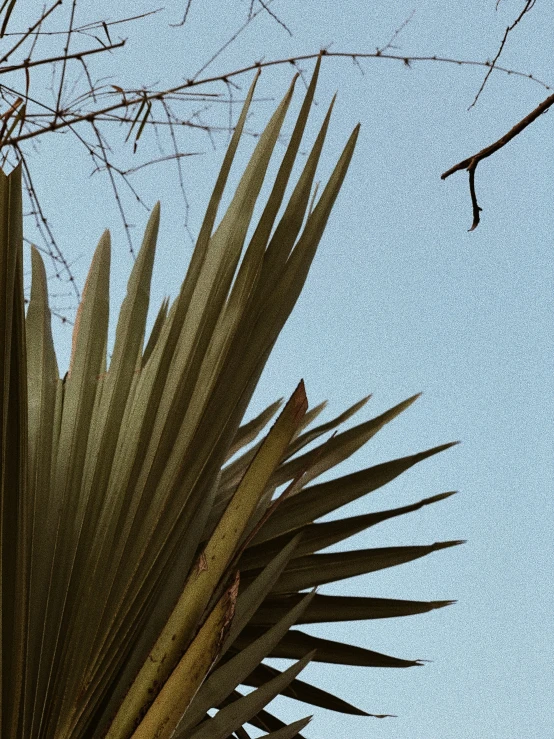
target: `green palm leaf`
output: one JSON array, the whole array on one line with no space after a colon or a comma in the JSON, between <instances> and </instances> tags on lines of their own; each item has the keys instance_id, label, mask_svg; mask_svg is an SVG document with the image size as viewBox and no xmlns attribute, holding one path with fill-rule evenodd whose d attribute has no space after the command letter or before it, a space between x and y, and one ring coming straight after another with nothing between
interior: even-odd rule
<instances>
[{"instance_id":1,"label":"green palm leaf","mask_svg":"<svg viewBox=\"0 0 554 739\"><path fill-rule=\"evenodd\" d=\"M404 616L440 608L453 601L420 602L302 593L303 590L410 561L460 542L335 552L321 551L381 522L419 510L451 496L445 492L399 508L323 522L317 519L379 488L414 465L453 445L447 444L321 483L311 482L349 457L415 401L415 395L377 417L338 429L366 405L367 396L333 419L314 425L326 403L309 409L302 381L266 434L261 435L282 404L278 400L249 422L244 417L269 354L300 293L353 154L359 127L355 128L317 202L313 193L316 172L330 121L332 103L290 195L285 198L313 100L319 68L318 62L275 179L264 196L264 181L293 93L294 81L259 140L228 207L220 217L219 209L256 85L253 81L216 182L187 273L175 301L163 301L147 339L146 329L160 208L153 209L119 315L111 362L106 357L109 312L110 236L105 232L96 249L76 320L69 373L60 379L52 338L45 272L39 252L32 248L32 282L29 308L24 316L20 170L0 175L0 385L2 395L0 434L1 705L0 734L7 739L51 739L184 737L245 739L247 723L278 739L299 736L309 718L287 725L266 708L277 694L350 715L373 715L297 677L308 661L405 668L420 663L307 634L291 627L297 624ZM283 672L262 662L267 657L283 657L296 662ZM257 201L267 197L257 223L252 223ZM255 689L243 696L241 684Z\"/></svg>"},{"instance_id":2,"label":"green palm leaf","mask_svg":"<svg viewBox=\"0 0 554 739\"><path fill-rule=\"evenodd\" d=\"M416 601L365 597L335 596L316 594L315 598L297 621L297 623L313 623L351 621L371 619L392 618L423 613L450 605L456 601ZM302 594L272 595L266 599L263 606L257 610L250 622L255 625L271 625L302 598Z\"/></svg>"},{"instance_id":3,"label":"green palm leaf","mask_svg":"<svg viewBox=\"0 0 554 739\"><path fill-rule=\"evenodd\" d=\"M337 697L298 678L296 678L287 689L282 691L282 695L296 699L315 706L323 707L327 709L351 715L369 716L370 714ZM244 684L257 687L278 674L279 670L262 663L251 673L243 681Z\"/></svg>"}]
</instances>

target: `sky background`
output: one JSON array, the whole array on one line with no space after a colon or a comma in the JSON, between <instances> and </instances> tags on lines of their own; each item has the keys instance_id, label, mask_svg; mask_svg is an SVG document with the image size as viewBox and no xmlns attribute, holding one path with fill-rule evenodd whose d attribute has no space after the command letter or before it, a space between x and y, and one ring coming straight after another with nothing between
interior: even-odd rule
<instances>
[{"instance_id":1,"label":"sky background","mask_svg":"<svg viewBox=\"0 0 554 739\"><path fill-rule=\"evenodd\" d=\"M420 390L422 398L340 468L342 474L456 439L463 443L418 465L392 483L339 513L349 515L406 504L444 491L460 490L454 498L380 525L346 542L349 548L419 544L466 538L468 543L399 567L325 586L321 592L412 599L457 599L457 604L426 615L303 629L404 658L432 660L423 667L400 670L310 665L302 676L371 712L398 715L384 720L339 715L319 709L305 735L317 739L357 736L379 739L547 739L553 736L554 652L552 633L553 593L552 429L554 208L552 112L545 114L514 141L478 167L476 180L483 221L471 234L471 209L466 172L441 181L441 172L497 139L549 94L542 86L517 76L493 73L476 106L468 111L486 71L483 67L370 59L361 63L364 74L349 60L328 59L324 61L307 139L311 141L333 94L339 91L320 171L325 180L354 125L362 124L357 150L302 295L270 359L248 415L253 415L278 397L288 395L303 377L311 406L329 398L327 419L370 392L374 396L357 418L370 418ZM437 2L277 1L270 5L294 36L264 13L205 71L217 74L258 60L319 51L373 52L415 11L412 19L395 42L401 55L434 55L480 61L494 57L506 26L521 12L523 2ZM113 233L112 284L113 316L121 302L132 261L107 180L100 175L90 178L90 160L68 135L44 139L29 160L42 203L81 288L97 240L106 226ZM164 12L116 32L130 37L125 50L96 60L97 76L117 73L114 84L175 84L195 73L241 24L249 2L193 2L185 28L170 28L181 16L185 3L168 0ZM164 295L175 296L193 247L184 227L184 209L173 162L144 169L134 182L149 206L161 199L162 219L151 306L154 313ZM553 84L554 6L539 1L509 37L501 64ZM200 153L183 160L190 231L196 233L228 139L224 132L211 141L200 132L181 139L183 150ZM263 72L248 129L259 131L292 77L288 65ZM79 11L79 22L120 17L156 8L152 0L114 5L103 0ZM72 330L53 320L61 372L67 368ZM154 136L146 132L128 166L159 155ZM70 314L75 305L66 286L52 280L53 306ZM306 715L305 706L280 698L274 710L287 721ZM129 204L137 245L147 217L145 209ZM204 116L225 126L227 107ZM300 80L289 123L303 95ZM243 95L253 75L239 79ZM254 143L245 138L242 162ZM21 28L26 26L25 10L19 9ZM30 220L26 236L35 238Z\"/></svg>"}]
</instances>

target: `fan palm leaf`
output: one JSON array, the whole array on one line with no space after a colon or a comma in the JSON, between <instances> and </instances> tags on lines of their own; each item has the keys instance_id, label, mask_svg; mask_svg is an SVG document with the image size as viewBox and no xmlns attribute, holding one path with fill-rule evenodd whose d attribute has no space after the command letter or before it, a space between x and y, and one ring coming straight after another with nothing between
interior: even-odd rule
<instances>
[{"instance_id":1,"label":"fan palm leaf","mask_svg":"<svg viewBox=\"0 0 554 739\"><path fill-rule=\"evenodd\" d=\"M366 397L331 421L313 426L324 404L309 410L303 382L299 384L267 434L256 441L281 405L279 400L247 423L243 419L269 354L300 293L349 164L359 130L356 126L317 202L312 201L314 179L330 118L330 107L287 203L283 201L312 104L319 61L258 224L252 227L253 212L294 90L292 85L261 136L228 207L217 227L215 222L256 83L252 85L222 165L183 285L174 302L164 301L148 334L150 287L160 215L158 204L152 211L119 315L111 361L107 363L111 242L106 231L96 249L76 318L69 372L60 379L52 337L45 270L38 250L32 249L32 287L26 317L24 311L20 170L0 175L0 253L1 529L1 735L7 739L118 739L246 737L247 722L278 739L299 736L308 719L287 726L265 708L277 694L344 713L369 715L363 710L297 677L311 659L332 663L404 667L419 663L302 633L293 624L403 616L443 607L452 601L419 602L301 593L306 589L410 561L460 542L327 553L324 549L374 525L447 498L446 492L404 507L321 523L317 519L383 486L410 467L451 446L447 444L322 483L309 483L353 454L416 399L410 398L384 413L325 438L366 405ZM262 662L269 656L296 660L283 672ZM239 685L255 688L243 696Z\"/></svg>"}]
</instances>

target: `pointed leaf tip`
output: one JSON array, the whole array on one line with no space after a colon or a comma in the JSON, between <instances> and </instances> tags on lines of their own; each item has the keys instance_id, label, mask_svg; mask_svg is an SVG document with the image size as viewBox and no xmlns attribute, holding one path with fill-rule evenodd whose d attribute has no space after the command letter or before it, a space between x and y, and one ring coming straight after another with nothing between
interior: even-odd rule
<instances>
[{"instance_id":1,"label":"pointed leaf tip","mask_svg":"<svg viewBox=\"0 0 554 739\"><path fill-rule=\"evenodd\" d=\"M437 542L432 546L434 546L438 549L449 548L455 546L461 545L467 543L467 540L451 540L449 541L441 542Z\"/></svg>"},{"instance_id":2,"label":"pointed leaf tip","mask_svg":"<svg viewBox=\"0 0 554 739\"><path fill-rule=\"evenodd\" d=\"M305 388L304 380L302 379L299 383L290 399L291 405L294 411L294 416L295 422L300 420L305 413L308 407L308 403Z\"/></svg>"},{"instance_id":3,"label":"pointed leaf tip","mask_svg":"<svg viewBox=\"0 0 554 739\"><path fill-rule=\"evenodd\" d=\"M451 442L448 442L438 446L434 449L434 453L439 453L446 450L458 445L462 442L459 441L455 441Z\"/></svg>"}]
</instances>

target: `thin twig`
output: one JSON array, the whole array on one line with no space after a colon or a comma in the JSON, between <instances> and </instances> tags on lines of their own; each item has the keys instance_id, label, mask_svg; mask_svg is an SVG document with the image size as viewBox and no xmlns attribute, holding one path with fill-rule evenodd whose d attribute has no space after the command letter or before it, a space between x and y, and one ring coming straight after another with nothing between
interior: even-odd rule
<instances>
[{"instance_id":1,"label":"thin twig","mask_svg":"<svg viewBox=\"0 0 554 739\"><path fill-rule=\"evenodd\" d=\"M142 13L138 15L112 21L94 21L74 28L74 33L84 33L91 30L100 29L105 25L109 27L142 19L160 12L165 9L161 7L156 9ZM67 29L55 31L42 31L38 34L41 36L67 35ZM14 32L6 33L5 36L29 36L29 30L22 32ZM62 0L58 0L56 4L52 9L61 4ZM40 22L44 19L43 17Z\"/></svg>"},{"instance_id":2,"label":"thin twig","mask_svg":"<svg viewBox=\"0 0 554 739\"><path fill-rule=\"evenodd\" d=\"M489 78L495 68L496 63L503 51L509 35L514 28L518 25L526 13L530 11L535 4L535 0L526 0L525 5L520 14L513 23L506 28L504 35L498 50L494 58L476 95L468 110L469 110L475 106L486 85ZM498 2L497 0L496 11L498 8Z\"/></svg>"},{"instance_id":3,"label":"thin twig","mask_svg":"<svg viewBox=\"0 0 554 739\"><path fill-rule=\"evenodd\" d=\"M293 33L285 23L269 8L269 4L263 0L258 0L258 1L265 11L288 33L290 37L293 37ZM249 19L253 16L249 13Z\"/></svg>"},{"instance_id":4,"label":"thin twig","mask_svg":"<svg viewBox=\"0 0 554 739\"><path fill-rule=\"evenodd\" d=\"M135 260L135 253L130 233L130 225L127 220L126 216L115 180L113 172L114 168L112 164L109 160L106 151L106 145L98 128L94 120L89 122L97 140L100 153L99 158L103 161L112 189L116 203L122 222L127 239L131 256ZM93 155L96 159L97 155L94 151Z\"/></svg>"},{"instance_id":5,"label":"thin twig","mask_svg":"<svg viewBox=\"0 0 554 739\"><path fill-rule=\"evenodd\" d=\"M35 31L54 10L62 4L62 0L57 0L50 8L43 12L37 21L23 34L19 41L15 43L13 47L0 58L0 64L3 64Z\"/></svg>"},{"instance_id":6,"label":"thin twig","mask_svg":"<svg viewBox=\"0 0 554 739\"><path fill-rule=\"evenodd\" d=\"M63 51L64 56L63 57L62 70L58 90L56 105L56 113L54 118L54 122L57 120L58 113L61 109L61 101L62 97L69 54L69 48L73 31L73 27L77 0L72 0L69 25L67 36L66 44Z\"/></svg>"},{"instance_id":7,"label":"thin twig","mask_svg":"<svg viewBox=\"0 0 554 739\"><path fill-rule=\"evenodd\" d=\"M179 23L175 24L170 24L172 28L173 27L178 27L183 26L186 22L190 9L192 2L192 0L187 0L187 2L182 20Z\"/></svg>"},{"instance_id":8,"label":"thin twig","mask_svg":"<svg viewBox=\"0 0 554 739\"><path fill-rule=\"evenodd\" d=\"M181 159L183 155L180 151L179 153L172 112L166 100L162 100L162 104L169 126L170 136L174 153L168 158L173 158L176 163L177 173L180 190L183 200L185 210L184 225L185 230L193 245L195 241L189 225L190 205L186 194Z\"/></svg>"},{"instance_id":9,"label":"thin twig","mask_svg":"<svg viewBox=\"0 0 554 739\"><path fill-rule=\"evenodd\" d=\"M49 244L49 248L48 253L56 269L56 276L59 280L61 277L59 264L67 274L67 278L71 285L78 302L80 300L80 292L77 286L74 276L66 259L57 244L41 205L28 165L24 157L20 153L24 183L32 205L36 223L37 229L42 236L44 241Z\"/></svg>"},{"instance_id":10,"label":"thin twig","mask_svg":"<svg viewBox=\"0 0 554 739\"><path fill-rule=\"evenodd\" d=\"M26 59L21 63L0 67L0 74L11 73L24 69L28 69L39 66L43 66L49 64L53 64L60 61L66 63L71 60L76 60L81 61L83 57L92 55L112 50L123 47L126 42L125 38L119 42L93 49L54 56L33 61Z\"/></svg>"},{"instance_id":11,"label":"thin twig","mask_svg":"<svg viewBox=\"0 0 554 739\"><path fill-rule=\"evenodd\" d=\"M202 74L226 49L235 42L256 17L263 11L263 7L262 7L248 16L246 21L234 32L220 48L216 51L196 73L191 80L195 82L200 74ZM219 78L225 80L234 75L229 74L221 76Z\"/></svg>"},{"instance_id":12,"label":"thin twig","mask_svg":"<svg viewBox=\"0 0 554 739\"><path fill-rule=\"evenodd\" d=\"M415 14L415 10L412 10L408 17L404 20L400 26L396 28L394 32L388 42L383 46L377 49L377 55L381 55L390 49L395 48L393 45L396 40L402 32L411 21Z\"/></svg>"},{"instance_id":13,"label":"thin twig","mask_svg":"<svg viewBox=\"0 0 554 739\"><path fill-rule=\"evenodd\" d=\"M121 172L122 175L128 175L136 172L146 167L163 162L173 160L177 160L185 157L201 155L203 152L177 152L177 153L150 160L140 165L128 169ZM181 184L184 184L181 176Z\"/></svg>"}]
</instances>

